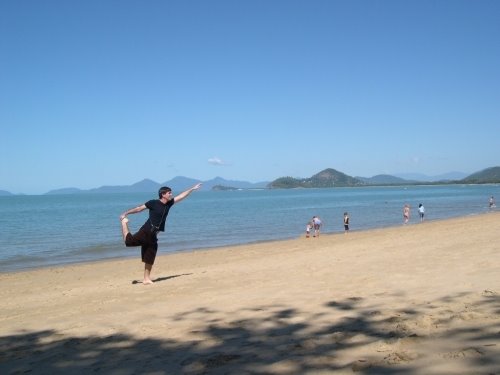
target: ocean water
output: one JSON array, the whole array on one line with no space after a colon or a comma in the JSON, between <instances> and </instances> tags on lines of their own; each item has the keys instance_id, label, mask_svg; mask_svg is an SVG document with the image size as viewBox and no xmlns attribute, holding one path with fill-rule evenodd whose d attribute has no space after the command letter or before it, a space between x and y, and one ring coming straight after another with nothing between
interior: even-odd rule
<instances>
[{"instance_id":1,"label":"ocean water","mask_svg":"<svg viewBox=\"0 0 500 375\"><path fill-rule=\"evenodd\" d=\"M166 232L159 235L159 254L248 243L294 238L304 235L306 224L314 214L323 219L322 233L343 233L343 212L348 211L350 215L350 227L352 231L383 227L402 225L402 206L408 202L412 208L411 224L419 224L417 206L422 202L426 210L426 220L435 220L484 213L488 211L488 199L491 195L500 197L500 185L448 185L439 186L373 187L350 188L277 190L253 190L194 192L187 199L173 206L167 220ZM122 241L119 216L122 212L156 197L156 192L150 193L14 196L0 197L0 273L50 266L114 258L135 257L140 261L140 248L126 248ZM137 231L147 218L147 211L129 216L131 231Z\"/></svg>"}]
</instances>

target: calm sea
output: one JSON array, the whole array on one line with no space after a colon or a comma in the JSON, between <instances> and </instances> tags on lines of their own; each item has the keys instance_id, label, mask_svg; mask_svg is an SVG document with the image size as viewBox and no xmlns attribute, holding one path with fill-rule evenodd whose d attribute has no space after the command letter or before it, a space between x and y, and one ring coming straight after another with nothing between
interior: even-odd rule
<instances>
[{"instance_id":1,"label":"calm sea","mask_svg":"<svg viewBox=\"0 0 500 375\"><path fill-rule=\"evenodd\" d=\"M160 249L158 254L264 241L296 238L304 234L306 222L314 215L321 217L324 224L323 233L343 232L343 213L348 210L351 220L351 231L398 225L402 225L402 206L408 202L412 207L411 225L419 222L417 208L419 203L424 203L427 221L488 212L488 199L491 195L500 197L500 185L453 185L446 186L371 187L351 188L279 190L256 190L196 192L172 208L168 217L166 232L159 235ZM6 272L64 264L115 258L132 257L139 259L140 248L126 248L122 243L119 215L128 208L134 207L156 197L156 192L150 193L17 196L0 197L0 272ZM129 216L131 231L137 230L147 218L147 212Z\"/></svg>"}]
</instances>

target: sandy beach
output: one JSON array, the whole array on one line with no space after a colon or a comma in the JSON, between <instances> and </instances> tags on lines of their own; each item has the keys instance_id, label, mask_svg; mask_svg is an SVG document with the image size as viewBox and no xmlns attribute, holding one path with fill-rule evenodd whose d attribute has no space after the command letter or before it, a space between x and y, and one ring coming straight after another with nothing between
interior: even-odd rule
<instances>
[{"instance_id":1,"label":"sandy beach","mask_svg":"<svg viewBox=\"0 0 500 375\"><path fill-rule=\"evenodd\" d=\"M500 374L500 211L475 216L380 229L264 243L159 256L153 269L154 285L141 285L143 267L138 254L136 258L1 274L0 339L0 373L197 374Z\"/></svg>"}]
</instances>

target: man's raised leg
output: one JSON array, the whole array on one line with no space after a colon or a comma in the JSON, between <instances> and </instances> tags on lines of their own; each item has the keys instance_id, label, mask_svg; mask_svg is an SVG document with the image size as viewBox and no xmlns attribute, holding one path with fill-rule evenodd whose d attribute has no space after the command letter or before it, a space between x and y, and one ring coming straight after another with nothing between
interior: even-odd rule
<instances>
[{"instance_id":1,"label":"man's raised leg","mask_svg":"<svg viewBox=\"0 0 500 375\"><path fill-rule=\"evenodd\" d=\"M123 217L122 219L121 217L121 223L123 239L125 241L127 234L130 233L128 226L128 221L129 221L127 217Z\"/></svg>"}]
</instances>

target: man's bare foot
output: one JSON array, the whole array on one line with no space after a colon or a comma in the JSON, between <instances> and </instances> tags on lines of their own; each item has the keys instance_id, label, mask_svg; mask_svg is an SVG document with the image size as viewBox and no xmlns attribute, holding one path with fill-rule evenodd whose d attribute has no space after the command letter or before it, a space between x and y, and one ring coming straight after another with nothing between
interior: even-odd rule
<instances>
[{"instance_id":1,"label":"man's bare foot","mask_svg":"<svg viewBox=\"0 0 500 375\"><path fill-rule=\"evenodd\" d=\"M147 279L143 280L143 284L146 285L153 284L153 281L150 279L145 280Z\"/></svg>"},{"instance_id":2,"label":"man's bare foot","mask_svg":"<svg viewBox=\"0 0 500 375\"><path fill-rule=\"evenodd\" d=\"M120 216L122 233L123 237L123 239L126 243L126 239L129 232L128 223L129 219L125 216Z\"/></svg>"}]
</instances>

